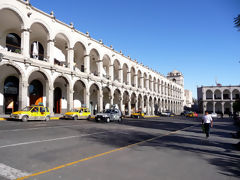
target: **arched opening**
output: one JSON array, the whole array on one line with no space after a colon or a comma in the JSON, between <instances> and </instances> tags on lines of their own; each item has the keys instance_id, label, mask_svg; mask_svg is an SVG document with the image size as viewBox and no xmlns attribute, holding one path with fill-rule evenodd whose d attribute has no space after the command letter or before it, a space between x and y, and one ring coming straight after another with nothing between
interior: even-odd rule
<instances>
[{"instance_id":1,"label":"arched opening","mask_svg":"<svg viewBox=\"0 0 240 180\"><path fill-rule=\"evenodd\" d=\"M221 91L219 90L215 90L214 93L214 99L221 99Z\"/></svg>"},{"instance_id":2,"label":"arched opening","mask_svg":"<svg viewBox=\"0 0 240 180\"><path fill-rule=\"evenodd\" d=\"M54 105L53 109L54 113L60 114L58 113L64 113L71 109L69 109L69 105L68 101L69 101L68 97L69 93L69 84L68 80L64 77L62 76L60 76L56 78L54 82Z\"/></svg>"},{"instance_id":3,"label":"arched opening","mask_svg":"<svg viewBox=\"0 0 240 180\"><path fill-rule=\"evenodd\" d=\"M30 31L31 29L30 38L30 42L31 46L30 51L30 57L35 59L47 61L47 41L49 38L49 34L47 28L43 25L39 23L33 23L31 26Z\"/></svg>"},{"instance_id":4,"label":"arched opening","mask_svg":"<svg viewBox=\"0 0 240 180\"><path fill-rule=\"evenodd\" d=\"M44 49L41 43L37 41L34 41L31 45L31 51L30 55L31 53L31 58L37 59L39 60L43 60L47 61L48 60L44 59Z\"/></svg>"},{"instance_id":5,"label":"arched opening","mask_svg":"<svg viewBox=\"0 0 240 180\"><path fill-rule=\"evenodd\" d=\"M156 83L156 78L154 76L153 85L153 91L156 92L157 92L157 86L156 88L157 81Z\"/></svg>"},{"instance_id":6,"label":"arched opening","mask_svg":"<svg viewBox=\"0 0 240 180\"><path fill-rule=\"evenodd\" d=\"M105 79L110 79L110 60L109 56L105 55L104 54L103 61L103 77L107 78Z\"/></svg>"},{"instance_id":7,"label":"arched opening","mask_svg":"<svg viewBox=\"0 0 240 180\"><path fill-rule=\"evenodd\" d=\"M62 93L61 88L58 87L54 89L54 113L59 114L61 113L61 103Z\"/></svg>"},{"instance_id":8,"label":"arched opening","mask_svg":"<svg viewBox=\"0 0 240 180\"><path fill-rule=\"evenodd\" d=\"M144 88L147 89L147 75L148 74L144 73Z\"/></svg>"},{"instance_id":9,"label":"arched opening","mask_svg":"<svg viewBox=\"0 0 240 180\"><path fill-rule=\"evenodd\" d=\"M142 102L142 95L140 93L138 96L138 109L139 111L143 111Z\"/></svg>"},{"instance_id":10,"label":"arched opening","mask_svg":"<svg viewBox=\"0 0 240 180\"><path fill-rule=\"evenodd\" d=\"M90 72L95 76L99 76L99 71L98 64L100 59L99 58L99 52L98 54L97 50L93 49L90 51Z\"/></svg>"},{"instance_id":11,"label":"arched opening","mask_svg":"<svg viewBox=\"0 0 240 180\"><path fill-rule=\"evenodd\" d=\"M150 74L149 79L149 87L150 91L154 90L152 88L152 76Z\"/></svg>"},{"instance_id":12,"label":"arched opening","mask_svg":"<svg viewBox=\"0 0 240 180\"><path fill-rule=\"evenodd\" d=\"M142 75L140 70L138 70L138 88L142 88L141 80L142 76L141 78Z\"/></svg>"},{"instance_id":13,"label":"arched opening","mask_svg":"<svg viewBox=\"0 0 240 180\"><path fill-rule=\"evenodd\" d=\"M127 64L124 64L123 67L123 83L128 85L128 68Z\"/></svg>"},{"instance_id":14,"label":"arched opening","mask_svg":"<svg viewBox=\"0 0 240 180\"><path fill-rule=\"evenodd\" d=\"M121 82L120 81L120 75L119 77L120 71L120 64L118 60L115 60L114 63L114 67L113 65L114 69L114 80Z\"/></svg>"},{"instance_id":15,"label":"arched opening","mask_svg":"<svg viewBox=\"0 0 240 180\"><path fill-rule=\"evenodd\" d=\"M149 99L149 114L152 115L153 115L153 100L151 96Z\"/></svg>"},{"instance_id":16,"label":"arched opening","mask_svg":"<svg viewBox=\"0 0 240 180\"><path fill-rule=\"evenodd\" d=\"M231 112L231 106L230 102L225 102L224 107L224 114L230 114Z\"/></svg>"},{"instance_id":17,"label":"arched opening","mask_svg":"<svg viewBox=\"0 0 240 180\"><path fill-rule=\"evenodd\" d=\"M22 87L19 87L19 81L21 82L22 77L20 72L17 68L13 66L8 64L5 64L0 66L0 73L1 71L0 80L0 114L9 113L12 111L17 111L21 105L21 103L20 105L21 100L19 96L19 89Z\"/></svg>"},{"instance_id":18,"label":"arched opening","mask_svg":"<svg viewBox=\"0 0 240 180\"><path fill-rule=\"evenodd\" d=\"M143 110L146 115L148 113L147 109L148 101L147 103L148 100L146 94L144 97L144 105Z\"/></svg>"},{"instance_id":19,"label":"arched opening","mask_svg":"<svg viewBox=\"0 0 240 180\"><path fill-rule=\"evenodd\" d=\"M206 99L213 99L213 92L211 90L207 90L206 93Z\"/></svg>"},{"instance_id":20,"label":"arched opening","mask_svg":"<svg viewBox=\"0 0 240 180\"><path fill-rule=\"evenodd\" d=\"M121 98L121 93L119 89L116 89L114 92L113 97L114 95L113 99L114 97L113 102L113 104L118 106L121 111L122 106L121 108L120 104L121 106L120 102L122 97Z\"/></svg>"},{"instance_id":21,"label":"arched opening","mask_svg":"<svg viewBox=\"0 0 240 180\"><path fill-rule=\"evenodd\" d=\"M85 47L81 42L77 42L74 47L74 63L75 71L80 72L85 72L85 68L86 68L84 64L84 56L86 52Z\"/></svg>"},{"instance_id":22,"label":"arched opening","mask_svg":"<svg viewBox=\"0 0 240 180\"><path fill-rule=\"evenodd\" d=\"M23 26L23 22L19 15L14 11L9 9L3 9L1 10L0 11L0 25L1 23L0 30L0 50L10 51L15 53L19 53L20 55L21 51L21 27Z\"/></svg>"},{"instance_id":23,"label":"arched opening","mask_svg":"<svg viewBox=\"0 0 240 180\"><path fill-rule=\"evenodd\" d=\"M135 76L136 76L136 72L134 68L132 66L131 70L130 74L131 72L131 85L134 87L136 87Z\"/></svg>"},{"instance_id":24,"label":"arched opening","mask_svg":"<svg viewBox=\"0 0 240 180\"><path fill-rule=\"evenodd\" d=\"M107 87L103 87L103 109L107 109L111 108L111 102L110 101L112 97L111 98L111 93L110 89L106 86Z\"/></svg>"},{"instance_id":25,"label":"arched opening","mask_svg":"<svg viewBox=\"0 0 240 180\"><path fill-rule=\"evenodd\" d=\"M215 111L217 114L221 114L222 112L222 104L219 102L218 101L215 105Z\"/></svg>"},{"instance_id":26,"label":"arched opening","mask_svg":"<svg viewBox=\"0 0 240 180\"><path fill-rule=\"evenodd\" d=\"M124 91L123 96L123 111L124 115L129 115L129 108L128 104L130 99L129 94L127 91Z\"/></svg>"},{"instance_id":27,"label":"arched opening","mask_svg":"<svg viewBox=\"0 0 240 180\"><path fill-rule=\"evenodd\" d=\"M206 110L210 113L214 112L213 111L213 103L212 102L208 102L207 105L207 109Z\"/></svg>"},{"instance_id":28,"label":"arched opening","mask_svg":"<svg viewBox=\"0 0 240 180\"><path fill-rule=\"evenodd\" d=\"M90 107L90 111L94 116L99 110L99 103L98 105L99 101L99 88L96 84L92 84L89 91L90 91L90 104L89 109Z\"/></svg>"},{"instance_id":29,"label":"arched opening","mask_svg":"<svg viewBox=\"0 0 240 180\"><path fill-rule=\"evenodd\" d=\"M86 107L86 103L85 99L86 93L86 87L84 83L82 81L78 80L74 85L73 101L73 108L76 109L82 107Z\"/></svg>"},{"instance_id":30,"label":"arched opening","mask_svg":"<svg viewBox=\"0 0 240 180\"><path fill-rule=\"evenodd\" d=\"M226 90L223 91L223 99L230 99L230 91L226 89Z\"/></svg>"},{"instance_id":31,"label":"arched opening","mask_svg":"<svg viewBox=\"0 0 240 180\"><path fill-rule=\"evenodd\" d=\"M38 80L35 80L31 81L31 82L29 86L29 97L30 99L29 104L32 105L39 105L39 103L43 103L43 87L42 83Z\"/></svg>"},{"instance_id":32,"label":"arched opening","mask_svg":"<svg viewBox=\"0 0 240 180\"><path fill-rule=\"evenodd\" d=\"M12 52L19 53L20 55L21 51L21 39L17 34L13 33L9 33L6 37L6 44L7 50Z\"/></svg>"},{"instance_id":33,"label":"arched opening","mask_svg":"<svg viewBox=\"0 0 240 180\"><path fill-rule=\"evenodd\" d=\"M133 93L131 95L131 112L136 112L137 110L136 104L137 102L136 95L137 94Z\"/></svg>"},{"instance_id":34,"label":"arched opening","mask_svg":"<svg viewBox=\"0 0 240 180\"><path fill-rule=\"evenodd\" d=\"M9 114L13 112L18 110L18 104L19 86L19 79L17 77L13 76L8 76L10 77L7 77L4 83L4 104L5 114Z\"/></svg>"},{"instance_id":35,"label":"arched opening","mask_svg":"<svg viewBox=\"0 0 240 180\"><path fill-rule=\"evenodd\" d=\"M240 99L240 94L239 90L235 89L234 91L233 89L232 96L232 97L234 100L239 99Z\"/></svg>"},{"instance_id":36,"label":"arched opening","mask_svg":"<svg viewBox=\"0 0 240 180\"><path fill-rule=\"evenodd\" d=\"M57 65L65 67L68 67L69 62L68 61L68 55L69 41L68 39L64 34L60 33L56 35L55 39L54 43L55 41L54 54L54 64Z\"/></svg>"}]
</instances>

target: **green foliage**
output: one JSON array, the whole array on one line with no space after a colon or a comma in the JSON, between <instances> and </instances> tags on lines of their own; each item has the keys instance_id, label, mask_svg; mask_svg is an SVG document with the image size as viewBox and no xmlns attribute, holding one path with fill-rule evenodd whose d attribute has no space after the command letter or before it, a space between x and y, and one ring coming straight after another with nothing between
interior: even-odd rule
<instances>
[{"instance_id":1,"label":"green foliage","mask_svg":"<svg viewBox=\"0 0 240 180\"><path fill-rule=\"evenodd\" d=\"M237 27L240 32L240 13L238 16L234 18L234 22L236 29Z\"/></svg>"},{"instance_id":2,"label":"green foliage","mask_svg":"<svg viewBox=\"0 0 240 180\"><path fill-rule=\"evenodd\" d=\"M240 111L240 99L237 100L237 101L233 103L233 108L234 112L236 112Z\"/></svg>"}]
</instances>

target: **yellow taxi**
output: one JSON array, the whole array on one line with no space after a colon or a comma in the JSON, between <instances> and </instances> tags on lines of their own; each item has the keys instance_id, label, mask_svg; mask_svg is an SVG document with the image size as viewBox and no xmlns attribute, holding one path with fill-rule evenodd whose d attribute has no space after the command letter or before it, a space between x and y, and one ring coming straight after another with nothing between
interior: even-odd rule
<instances>
[{"instance_id":1,"label":"yellow taxi","mask_svg":"<svg viewBox=\"0 0 240 180\"><path fill-rule=\"evenodd\" d=\"M41 105L36 105L28 106L23 109L19 111L13 112L10 116L11 119L22 120L24 122L28 121L29 120L42 120L49 121L50 119L50 113L48 107L46 107L40 104Z\"/></svg>"},{"instance_id":2,"label":"yellow taxi","mask_svg":"<svg viewBox=\"0 0 240 180\"><path fill-rule=\"evenodd\" d=\"M86 119L90 120L91 116L91 114L88 108L80 108L78 109L73 109L72 111L68 112L66 112L62 118L65 119L72 119L76 120L81 119Z\"/></svg>"},{"instance_id":3,"label":"yellow taxi","mask_svg":"<svg viewBox=\"0 0 240 180\"><path fill-rule=\"evenodd\" d=\"M142 111L138 111L131 114L132 119L133 118L144 118L144 113Z\"/></svg>"}]
</instances>

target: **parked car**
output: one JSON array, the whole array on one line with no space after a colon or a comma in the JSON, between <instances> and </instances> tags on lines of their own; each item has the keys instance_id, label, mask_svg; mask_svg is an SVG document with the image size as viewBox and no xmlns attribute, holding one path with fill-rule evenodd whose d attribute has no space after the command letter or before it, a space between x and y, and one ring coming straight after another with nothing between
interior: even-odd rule
<instances>
[{"instance_id":1,"label":"parked car","mask_svg":"<svg viewBox=\"0 0 240 180\"><path fill-rule=\"evenodd\" d=\"M42 120L49 121L50 119L50 113L48 107L46 107L40 104L41 105L38 105L28 106L23 109L19 111L13 112L10 116L11 119L22 120L24 122L28 121L29 120Z\"/></svg>"},{"instance_id":2,"label":"parked car","mask_svg":"<svg viewBox=\"0 0 240 180\"><path fill-rule=\"evenodd\" d=\"M105 110L101 113L97 113L95 117L95 119L97 122L102 121L104 121L108 123L111 121L116 121L121 122L122 120L122 114L120 110L118 109L107 109Z\"/></svg>"},{"instance_id":3,"label":"parked car","mask_svg":"<svg viewBox=\"0 0 240 180\"><path fill-rule=\"evenodd\" d=\"M182 116L186 116L187 113L188 115L189 111L186 110L182 112L181 115Z\"/></svg>"},{"instance_id":4,"label":"parked car","mask_svg":"<svg viewBox=\"0 0 240 180\"><path fill-rule=\"evenodd\" d=\"M164 116L171 117L176 115L170 111L164 111L166 112L162 112L161 115Z\"/></svg>"},{"instance_id":5,"label":"parked car","mask_svg":"<svg viewBox=\"0 0 240 180\"><path fill-rule=\"evenodd\" d=\"M186 114L186 117L198 117L198 114L195 112L190 112Z\"/></svg>"},{"instance_id":6,"label":"parked car","mask_svg":"<svg viewBox=\"0 0 240 180\"><path fill-rule=\"evenodd\" d=\"M72 119L76 120L81 119L86 119L90 120L91 116L91 114L88 108L80 108L78 109L74 109L71 111L70 112L66 112L62 118L67 119Z\"/></svg>"},{"instance_id":7,"label":"parked car","mask_svg":"<svg viewBox=\"0 0 240 180\"><path fill-rule=\"evenodd\" d=\"M145 115L142 111L138 111L136 112L131 114L131 117L134 118L144 118L144 114Z\"/></svg>"},{"instance_id":8,"label":"parked car","mask_svg":"<svg viewBox=\"0 0 240 180\"><path fill-rule=\"evenodd\" d=\"M218 117L217 113L212 113L210 114L212 118L217 118Z\"/></svg>"}]
</instances>

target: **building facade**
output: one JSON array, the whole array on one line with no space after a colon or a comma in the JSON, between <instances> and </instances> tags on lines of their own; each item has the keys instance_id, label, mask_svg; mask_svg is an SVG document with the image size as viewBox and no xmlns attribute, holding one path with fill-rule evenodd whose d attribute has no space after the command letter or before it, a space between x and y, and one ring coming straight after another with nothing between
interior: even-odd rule
<instances>
[{"instance_id":1,"label":"building facade","mask_svg":"<svg viewBox=\"0 0 240 180\"><path fill-rule=\"evenodd\" d=\"M190 90L185 89L184 92L184 102L183 106L189 108L191 108L193 104L193 100L192 93Z\"/></svg>"},{"instance_id":2,"label":"building facade","mask_svg":"<svg viewBox=\"0 0 240 180\"><path fill-rule=\"evenodd\" d=\"M240 86L201 86L203 87L198 87L197 90L199 106L199 111L203 112L207 111L217 113L222 113L224 114L233 113L233 104L236 100L240 98Z\"/></svg>"},{"instance_id":3,"label":"building facade","mask_svg":"<svg viewBox=\"0 0 240 180\"><path fill-rule=\"evenodd\" d=\"M130 115L131 111L141 110L145 112L149 115L153 115L157 111L170 110L178 114L182 111L183 107L184 89L183 84L176 82L179 78L183 80L183 76L178 74L178 78L174 80L170 76L166 77L137 62L137 61L125 56L120 52L115 51L111 46L109 47L103 44L102 40L98 41L92 38L89 33L82 33L75 29L73 24L68 25L56 19L52 11L49 15L30 5L29 1L19 0L9 0L7 1L0 1L0 103L0 113L8 113L22 108L28 105L42 103L49 107L50 111L54 113L63 113L71 109L83 106L89 107L92 112L99 112L113 104L117 104L124 114Z\"/></svg>"}]
</instances>

